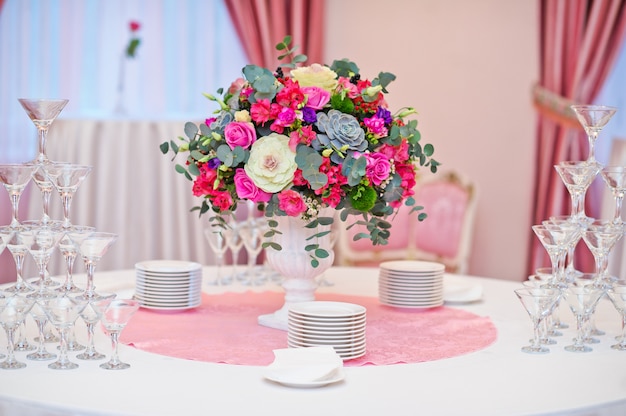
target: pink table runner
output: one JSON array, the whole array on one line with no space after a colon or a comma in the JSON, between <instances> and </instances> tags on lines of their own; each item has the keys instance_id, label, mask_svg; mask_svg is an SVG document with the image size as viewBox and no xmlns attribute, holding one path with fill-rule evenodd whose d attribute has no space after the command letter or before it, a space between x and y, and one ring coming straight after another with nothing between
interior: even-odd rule
<instances>
[{"instance_id":1,"label":"pink table runner","mask_svg":"<svg viewBox=\"0 0 626 416\"><path fill-rule=\"evenodd\" d=\"M257 317L262 314L271 313L282 305L285 294L277 292L249 292L242 293L226 293L218 295L203 295L201 306L191 310L175 312L164 312L142 309L137 312L122 334L122 342L142 350L167 356L200 361L244 365L268 366L274 359L273 350L287 347L287 332L257 325ZM383 365L431 361L466 354L486 347L495 341L497 332L491 320L466 311L445 306L426 310L392 308L380 304L377 298L371 297L330 294L317 294L316 300L337 301L358 304L366 307L366 344L367 352L365 356L344 362L346 366Z\"/></svg>"}]
</instances>

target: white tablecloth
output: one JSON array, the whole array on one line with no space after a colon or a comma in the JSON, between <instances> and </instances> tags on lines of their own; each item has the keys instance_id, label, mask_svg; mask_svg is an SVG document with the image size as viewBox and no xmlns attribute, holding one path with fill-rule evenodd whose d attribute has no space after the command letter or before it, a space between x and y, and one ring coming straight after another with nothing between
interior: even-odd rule
<instances>
[{"instance_id":1,"label":"white tablecloth","mask_svg":"<svg viewBox=\"0 0 626 416\"><path fill-rule=\"evenodd\" d=\"M520 347L528 342L531 332L530 320L512 290L521 284L514 282L466 276L469 280L484 286L483 302L455 306L491 318L499 331L496 342L484 350L450 359L406 365L351 367L345 368L346 378L340 383L316 389L293 389L264 380L263 367L241 366L197 362L155 355L124 346L120 350L121 358L133 366L125 371L106 371L98 367L99 362L79 362L80 368L69 371L55 371L47 368L48 362L27 361L28 368L12 371L0 371L0 414L15 415L227 415L334 415L338 414L381 415L622 415L626 414L626 353L609 349L620 329L619 316L608 300L603 299L598 307L597 326L607 331L591 353L581 354L565 352L562 347L570 342L573 329L568 329L547 355L531 355L520 352ZM377 288L377 269L334 268L327 271L327 278L336 285L319 290L360 295L375 295ZM96 273L96 285L101 291L115 289L126 294L133 293L134 270ZM100 351L110 351L110 346L105 336L98 332L97 346ZM571 313L562 308L560 316L571 324ZM76 330L79 341L85 341L80 323ZM205 286L205 291L213 293L224 289ZM204 268L205 279L211 276L213 268ZM248 290L241 287L227 287L226 290Z\"/></svg>"},{"instance_id":2,"label":"white tablecloth","mask_svg":"<svg viewBox=\"0 0 626 416\"><path fill-rule=\"evenodd\" d=\"M158 147L162 143L184 135L185 120L137 120L124 118L98 119L67 119L59 118L55 122L50 130L47 146L48 157L53 161L69 162L93 166L93 170L78 189L71 207L71 220L73 224L94 226L99 231L118 233L120 238L111 248L98 266L99 270L131 268L139 261L162 258L198 261L203 264L211 264L213 256L201 230L207 225L206 218L199 219L197 211L192 213L189 209L200 204L202 199L192 196L191 183L175 171L171 155L163 155ZM41 197L38 189L32 185L28 213L30 219L39 219L42 213ZM59 196L54 192L51 199L50 217L62 220L62 210ZM61 257L57 256L50 263L49 269L52 274L64 273L65 269Z\"/></svg>"}]
</instances>

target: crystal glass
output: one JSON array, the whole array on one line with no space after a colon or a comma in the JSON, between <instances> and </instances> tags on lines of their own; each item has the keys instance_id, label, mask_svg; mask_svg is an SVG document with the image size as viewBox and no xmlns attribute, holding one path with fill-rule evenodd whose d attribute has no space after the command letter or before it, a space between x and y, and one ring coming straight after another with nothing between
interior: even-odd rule
<instances>
[{"instance_id":1,"label":"crystal glass","mask_svg":"<svg viewBox=\"0 0 626 416\"><path fill-rule=\"evenodd\" d=\"M35 160L40 163L44 163L49 160L46 151L46 147L47 135L49 128L69 101L66 99L28 99L22 98L18 100L37 129L38 133L38 155Z\"/></svg>"},{"instance_id":2,"label":"crystal glass","mask_svg":"<svg viewBox=\"0 0 626 416\"><path fill-rule=\"evenodd\" d=\"M584 129L588 137L589 151L587 161L591 162L595 162L595 143L600 132L613 116L617 110L617 108L603 105L572 105L571 107L580 123Z\"/></svg>"},{"instance_id":3,"label":"crystal glass","mask_svg":"<svg viewBox=\"0 0 626 416\"><path fill-rule=\"evenodd\" d=\"M626 351L626 280L618 280L613 282L611 286L607 291L607 295L620 315L622 332L618 338L618 343L610 346L611 348L623 351Z\"/></svg>"},{"instance_id":4,"label":"crystal glass","mask_svg":"<svg viewBox=\"0 0 626 416\"><path fill-rule=\"evenodd\" d=\"M23 276L23 268L24 260L28 252L28 250L21 237L19 228L13 228L10 226L0 226L0 238L13 257L16 269L16 283L7 288L3 289L5 292L26 293L34 292L35 288L26 282Z\"/></svg>"},{"instance_id":5,"label":"crystal glass","mask_svg":"<svg viewBox=\"0 0 626 416\"><path fill-rule=\"evenodd\" d=\"M85 300L100 299L100 295L95 292L94 279L95 270L98 263L108 250L111 245L117 240L118 234L103 232L94 232L83 238L81 238L79 242L75 241L78 251L81 255L87 272L87 286L82 296Z\"/></svg>"},{"instance_id":6,"label":"crystal glass","mask_svg":"<svg viewBox=\"0 0 626 416\"><path fill-rule=\"evenodd\" d=\"M84 291L73 283L73 273L75 260L78 254L78 248L82 241L95 231L95 227L72 225L64 229L64 234L58 243L59 250L63 256L66 263L66 277L64 282L57 290L64 293L80 293Z\"/></svg>"},{"instance_id":7,"label":"crystal glass","mask_svg":"<svg viewBox=\"0 0 626 416\"><path fill-rule=\"evenodd\" d=\"M259 285L264 283L263 273L256 270L256 265L258 256L261 252L267 223L264 218L259 218L251 220L241 227L240 233L241 232L248 257L248 262L247 269L245 274L246 278L242 283L246 285Z\"/></svg>"},{"instance_id":8,"label":"crystal glass","mask_svg":"<svg viewBox=\"0 0 626 416\"><path fill-rule=\"evenodd\" d=\"M575 352L588 352L593 351L591 347L585 345L585 339L587 334L586 325L592 314L598 301L604 294L604 290L597 285L585 283L581 283L581 280L577 279L561 292L566 302L576 319L577 330L577 334L573 344L564 347L566 351Z\"/></svg>"},{"instance_id":9,"label":"crystal glass","mask_svg":"<svg viewBox=\"0 0 626 416\"><path fill-rule=\"evenodd\" d=\"M49 204L51 195L53 190L53 186L48 177L45 170L44 166L45 164L37 162L29 162L35 165L32 175L32 179L35 183L39 189L42 196L43 213L41 219L41 221L45 223L50 220L49 211Z\"/></svg>"},{"instance_id":10,"label":"crystal glass","mask_svg":"<svg viewBox=\"0 0 626 416\"><path fill-rule=\"evenodd\" d=\"M592 219L589 217L589 221L583 222L576 221L573 217L564 215L559 216L551 216L548 221L556 224L565 222L569 222L579 227L579 232L571 241L567 248L565 270L565 280L568 281L577 276L581 275L583 273L576 269L574 260L576 247L582 238L582 233L586 228Z\"/></svg>"},{"instance_id":11,"label":"crystal glass","mask_svg":"<svg viewBox=\"0 0 626 416\"><path fill-rule=\"evenodd\" d=\"M38 291L34 292L35 296L26 296L34 300L30 313L38 328L38 335L37 339L38 343L36 350L25 357L30 360L41 361L56 359L56 354L49 352L45 347L46 339L45 328L48 321L48 316L43 308L46 301L53 299L57 297L57 293L49 291Z\"/></svg>"},{"instance_id":12,"label":"crystal glass","mask_svg":"<svg viewBox=\"0 0 626 416\"><path fill-rule=\"evenodd\" d=\"M88 300L85 308L81 311L80 316L86 324L88 342L85 351L75 356L77 359L86 360L100 360L105 358L105 355L97 351L94 344L94 334L95 326L100 319L102 309L105 309L109 302L116 297L116 293L101 293L102 299L96 300ZM100 302L100 308L94 306L94 302Z\"/></svg>"},{"instance_id":13,"label":"crystal glass","mask_svg":"<svg viewBox=\"0 0 626 416\"><path fill-rule=\"evenodd\" d=\"M115 370L126 369L130 367L130 364L120 361L118 352L119 338L120 334L139 307L139 302L127 299L114 299L95 302L93 305L100 310L100 321L105 331L109 334L112 344L112 355L109 361L100 365L102 369Z\"/></svg>"},{"instance_id":14,"label":"crystal glass","mask_svg":"<svg viewBox=\"0 0 626 416\"><path fill-rule=\"evenodd\" d=\"M613 218L614 223L623 223L621 216L623 199L626 193L626 166L605 166L600 172L601 175L604 181L610 189L615 200L615 208Z\"/></svg>"},{"instance_id":15,"label":"crystal glass","mask_svg":"<svg viewBox=\"0 0 626 416\"><path fill-rule=\"evenodd\" d=\"M39 291L42 292L52 286L58 286L58 284L51 279L46 280L47 274L47 267L52 255L64 233L60 227L45 225L26 227L19 232L23 242L31 256L37 265L39 274L38 285Z\"/></svg>"},{"instance_id":16,"label":"crystal glass","mask_svg":"<svg viewBox=\"0 0 626 416\"><path fill-rule=\"evenodd\" d=\"M24 321L32 306L35 300L23 297L19 295L14 295L0 298L0 324L6 332L7 340L7 358L2 362L0 362L0 368L5 369L17 369L25 367L25 363L18 361L15 357L14 340L15 332Z\"/></svg>"},{"instance_id":17,"label":"crystal glass","mask_svg":"<svg viewBox=\"0 0 626 416\"><path fill-rule=\"evenodd\" d=\"M216 277L209 282L209 284L216 285L222 284L222 272L224 261L224 255L228 247L224 233L224 229L214 225L205 228L204 232L205 236L210 246L216 257Z\"/></svg>"},{"instance_id":18,"label":"crystal glass","mask_svg":"<svg viewBox=\"0 0 626 416\"><path fill-rule=\"evenodd\" d=\"M24 189L29 182L36 167L28 164L0 164L0 181L8 192L11 201L12 209L12 217L10 227L17 228L20 224L18 217L19 207L19 202Z\"/></svg>"},{"instance_id":19,"label":"crystal glass","mask_svg":"<svg viewBox=\"0 0 626 416\"><path fill-rule=\"evenodd\" d=\"M554 166L566 187L570 195L571 201L571 216L575 221L583 223L589 220L585 213L584 203L587 190L592 181L594 180L601 168L599 164L594 162L578 161L564 161Z\"/></svg>"},{"instance_id":20,"label":"crystal glass","mask_svg":"<svg viewBox=\"0 0 626 416\"><path fill-rule=\"evenodd\" d=\"M230 276L225 276L222 280L222 284L228 284L234 281L238 276L238 262L239 254L244 244L244 239L242 238L241 229L245 226L245 222L241 222L231 221L222 232L227 245L231 252L232 256L232 272Z\"/></svg>"},{"instance_id":21,"label":"crystal glass","mask_svg":"<svg viewBox=\"0 0 626 416\"><path fill-rule=\"evenodd\" d=\"M66 295L63 295L47 300L43 303L43 308L49 320L59 332L60 336L60 350L58 359L47 366L52 369L75 369L79 365L70 361L68 357L68 333L73 326L81 311L85 308L86 302L85 300L70 297Z\"/></svg>"},{"instance_id":22,"label":"crystal glass","mask_svg":"<svg viewBox=\"0 0 626 416\"><path fill-rule=\"evenodd\" d=\"M68 227L71 225L70 216L70 211L72 199L75 193L84 180L91 171L93 167L85 165L79 165L67 163L55 163L45 166L46 172L52 184L56 188L62 199L63 210L64 214L64 227Z\"/></svg>"},{"instance_id":23,"label":"crystal glass","mask_svg":"<svg viewBox=\"0 0 626 416\"><path fill-rule=\"evenodd\" d=\"M546 223L538 225L533 225L532 229L540 241L547 252L551 262L553 279L555 284L563 281L562 276L564 272L564 261L568 246L578 231L577 228L564 227L556 224L551 224Z\"/></svg>"},{"instance_id":24,"label":"crystal glass","mask_svg":"<svg viewBox=\"0 0 626 416\"><path fill-rule=\"evenodd\" d=\"M546 317L550 314L554 306L559 293L556 289L536 287L535 288L526 287L514 290L516 295L526 310L533 324L533 330L534 336L531 345L522 347L521 350L526 353L539 354L548 353L549 349L541 344L541 324Z\"/></svg>"},{"instance_id":25,"label":"crystal glass","mask_svg":"<svg viewBox=\"0 0 626 416\"><path fill-rule=\"evenodd\" d=\"M597 276L597 280L607 283L612 279L608 272L608 263L610 252L617 242L624 234L624 225L618 224L608 221L596 220L589 225L583 232L583 239L586 245L594 256L595 264L595 272Z\"/></svg>"}]
</instances>

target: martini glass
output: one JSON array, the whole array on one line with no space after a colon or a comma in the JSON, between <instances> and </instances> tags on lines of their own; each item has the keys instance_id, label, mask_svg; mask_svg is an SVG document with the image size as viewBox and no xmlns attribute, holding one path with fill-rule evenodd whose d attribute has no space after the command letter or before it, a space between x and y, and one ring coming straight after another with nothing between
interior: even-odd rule
<instances>
[{"instance_id":1,"label":"martini glass","mask_svg":"<svg viewBox=\"0 0 626 416\"><path fill-rule=\"evenodd\" d=\"M589 146L588 162L595 162L595 143L600 132L613 116L617 110L617 108L603 105L572 105L571 107L575 114L579 122L582 126L587 134Z\"/></svg>"},{"instance_id":2,"label":"martini glass","mask_svg":"<svg viewBox=\"0 0 626 416\"><path fill-rule=\"evenodd\" d=\"M626 194L626 166L605 166L600 172L603 179L611 191L615 201L615 207L613 219L613 222L618 223L623 223L621 216L623 198Z\"/></svg>"},{"instance_id":3,"label":"martini glass","mask_svg":"<svg viewBox=\"0 0 626 416\"><path fill-rule=\"evenodd\" d=\"M564 347L566 351L575 352L588 352L593 351L591 347L585 345L585 340L587 333L586 328L586 324L600 299L604 294L604 290L600 287L594 284L589 284L586 282L579 284L579 279L577 279L562 291L563 296L576 319L577 330L577 334L573 344Z\"/></svg>"},{"instance_id":4,"label":"martini glass","mask_svg":"<svg viewBox=\"0 0 626 416\"><path fill-rule=\"evenodd\" d=\"M549 288L531 287L524 287L514 291L516 295L521 302L532 321L533 325L533 330L534 336L531 345L522 347L522 351L527 353L538 354L548 353L549 349L541 344L541 324L545 318L549 315L554 307L558 294L558 290Z\"/></svg>"},{"instance_id":5,"label":"martini glass","mask_svg":"<svg viewBox=\"0 0 626 416\"><path fill-rule=\"evenodd\" d=\"M39 295L41 294L51 286L59 285L51 279L46 280L47 274L47 267L53 252L56 249L61 238L64 234L62 228L53 226L43 225L38 226L26 227L19 232L23 242L32 258L34 259L38 268L39 278L37 283ZM38 296L34 293L27 296Z\"/></svg>"},{"instance_id":6,"label":"martini glass","mask_svg":"<svg viewBox=\"0 0 626 416\"><path fill-rule=\"evenodd\" d=\"M81 311L80 315L86 325L88 342L85 351L75 356L77 359L86 360L97 360L104 359L105 355L97 351L94 344L94 332L96 323L100 320L102 309L117 295L114 293L102 293L101 295L103 299L87 301L85 308ZM100 302L100 308L94 306L94 302Z\"/></svg>"},{"instance_id":7,"label":"martini glass","mask_svg":"<svg viewBox=\"0 0 626 416\"><path fill-rule=\"evenodd\" d=\"M95 292L95 287L93 282L95 270L98 263L108 250L111 245L117 240L118 234L103 232L93 232L79 242L75 242L84 262L85 267L87 271L87 287L81 296L86 300L91 300L102 299L102 296Z\"/></svg>"},{"instance_id":8,"label":"martini glass","mask_svg":"<svg viewBox=\"0 0 626 416\"><path fill-rule=\"evenodd\" d=\"M58 245L60 251L63 256L66 263L66 278L64 283L56 290L65 293L80 293L84 291L73 283L73 273L75 260L78 254L78 247L82 241L95 231L95 227L72 225L64 230L65 232Z\"/></svg>"},{"instance_id":9,"label":"martini glass","mask_svg":"<svg viewBox=\"0 0 626 416\"><path fill-rule=\"evenodd\" d=\"M42 196L43 212L42 216L41 221L45 223L50 220L49 213L49 207L50 197L52 193L53 189L53 185L48 178L45 172L44 164L40 164L39 162L30 162L29 165L34 165L34 169L32 174L32 178L35 183L39 189Z\"/></svg>"},{"instance_id":10,"label":"martini glass","mask_svg":"<svg viewBox=\"0 0 626 416\"><path fill-rule=\"evenodd\" d=\"M75 193L84 180L93 168L90 166L65 163L55 163L45 166L46 174L51 182L57 190L61 197L62 201L64 216L64 227L68 228L71 224L69 217L72 199Z\"/></svg>"},{"instance_id":11,"label":"martini glass","mask_svg":"<svg viewBox=\"0 0 626 416\"><path fill-rule=\"evenodd\" d=\"M139 307L139 302L127 299L114 299L95 302L94 306L100 310L101 323L105 331L109 334L112 344L112 355L109 361L100 365L101 368L109 370L119 370L129 368L131 365L120 361L118 352L119 338L120 334Z\"/></svg>"},{"instance_id":12,"label":"martini glass","mask_svg":"<svg viewBox=\"0 0 626 416\"><path fill-rule=\"evenodd\" d=\"M607 294L616 309L620 313L622 324L622 332L618 339L618 343L610 346L611 348L623 351L626 351L626 280L620 280L613 282L612 286L608 289Z\"/></svg>"},{"instance_id":13,"label":"martini glass","mask_svg":"<svg viewBox=\"0 0 626 416\"><path fill-rule=\"evenodd\" d=\"M231 276L225 276L222 283L227 284L231 283L236 279L238 274L237 271L239 253L243 247L244 241L241 230L245 225L245 223L238 223L234 221L231 221L222 232L223 232L228 247L231 251L232 257L232 272Z\"/></svg>"},{"instance_id":14,"label":"martini glass","mask_svg":"<svg viewBox=\"0 0 626 416\"><path fill-rule=\"evenodd\" d=\"M60 333L60 350L58 359L47 366L52 369L74 369L78 367L78 364L71 362L68 358L68 333L73 327L76 320L86 305L86 301L80 299L72 298L66 295L62 295L52 299L48 300L43 303L43 308L49 320Z\"/></svg>"},{"instance_id":15,"label":"martini glass","mask_svg":"<svg viewBox=\"0 0 626 416\"><path fill-rule=\"evenodd\" d=\"M571 199L571 216L573 220L582 223L589 221L585 213L584 204L586 192L589 186L601 169L601 165L595 162L579 161L562 161L555 168L569 192Z\"/></svg>"},{"instance_id":16,"label":"martini glass","mask_svg":"<svg viewBox=\"0 0 626 416\"><path fill-rule=\"evenodd\" d=\"M31 179L33 172L36 168L35 166L26 164L0 164L0 183L2 183L9 194L11 200L12 210L12 219L10 224L14 229L20 225L18 218L18 211L20 198L23 191Z\"/></svg>"},{"instance_id":17,"label":"martini glass","mask_svg":"<svg viewBox=\"0 0 626 416\"><path fill-rule=\"evenodd\" d=\"M15 355L15 344L14 340L15 332L23 323L35 300L23 297L18 295L0 298L0 324L5 330L7 338L7 357L4 361L0 363L0 368L7 369L17 369L25 367L25 363L16 360Z\"/></svg>"},{"instance_id":18,"label":"martini glass","mask_svg":"<svg viewBox=\"0 0 626 416\"><path fill-rule=\"evenodd\" d=\"M37 129L39 138L38 143L39 153L35 161L43 164L49 160L46 153L46 146L47 134L50 126L61 112L68 102L68 99L27 99L23 98L18 100Z\"/></svg>"},{"instance_id":19,"label":"martini glass","mask_svg":"<svg viewBox=\"0 0 626 416\"><path fill-rule=\"evenodd\" d=\"M265 232L265 221L262 217L257 220L253 219L246 223L241 229L241 231L248 256L248 262L246 274L246 280L241 283L247 285L259 285L264 283L263 273L255 270L258 256L263 248L262 246L264 239L263 235Z\"/></svg>"},{"instance_id":20,"label":"martini glass","mask_svg":"<svg viewBox=\"0 0 626 416\"><path fill-rule=\"evenodd\" d=\"M608 272L608 262L610 253L617 242L624 234L624 226L621 224L616 224L610 221L596 220L589 225L583 232L583 240L594 257L595 265L596 280L606 285L610 285L612 278Z\"/></svg>"},{"instance_id":21,"label":"martini glass","mask_svg":"<svg viewBox=\"0 0 626 416\"><path fill-rule=\"evenodd\" d=\"M28 250L20 234L20 228L13 228L7 225L8 226L0 226L0 238L13 257L16 268L17 279L15 284L7 288L3 289L5 292L20 293L29 293L36 289L23 279L23 263Z\"/></svg>"}]
</instances>

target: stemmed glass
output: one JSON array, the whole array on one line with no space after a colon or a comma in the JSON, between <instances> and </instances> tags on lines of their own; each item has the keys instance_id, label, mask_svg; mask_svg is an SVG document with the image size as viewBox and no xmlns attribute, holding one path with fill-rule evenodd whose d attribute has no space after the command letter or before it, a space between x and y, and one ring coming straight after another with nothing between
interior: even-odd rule
<instances>
[{"instance_id":1,"label":"stemmed glass","mask_svg":"<svg viewBox=\"0 0 626 416\"><path fill-rule=\"evenodd\" d=\"M23 323L35 300L16 295L7 297L0 298L0 324L5 330L7 338L7 357L4 361L0 363L0 368L7 369L17 369L25 367L25 363L16 360L15 355L15 343L14 338L15 332Z\"/></svg>"},{"instance_id":2,"label":"stemmed glass","mask_svg":"<svg viewBox=\"0 0 626 416\"><path fill-rule=\"evenodd\" d=\"M626 166L605 166L600 172L600 174L611 191L615 201L615 207L613 219L613 222L618 223L623 223L621 216L623 198L626 194Z\"/></svg>"},{"instance_id":3,"label":"stemmed glass","mask_svg":"<svg viewBox=\"0 0 626 416\"><path fill-rule=\"evenodd\" d=\"M23 98L18 100L37 129L39 138L38 143L39 154L35 160L41 164L47 163L48 159L46 151L46 146L47 134L50 126L61 112L68 102L68 99L25 99Z\"/></svg>"},{"instance_id":4,"label":"stemmed glass","mask_svg":"<svg viewBox=\"0 0 626 416\"><path fill-rule=\"evenodd\" d=\"M532 321L534 334L531 345L525 346L521 348L522 352L537 354L549 353L549 349L541 344L541 323L551 312L559 295L558 290L549 288L532 287L524 287L514 291L516 295L524 307Z\"/></svg>"},{"instance_id":5,"label":"stemmed glass","mask_svg":"<svg viewBox=\"0 0 626 416\"><path fill-rule=\"evenodd\" d=\"M23 277L23 264L28 250L21 237L19 228L13 228L10 226L0 226L0 238L13 257L16 269L17 278L15 284L7 288L3 289L5 292L22 293L28 293L35 290L32 286L25 281Z\"/></svg>"},{"instance_id":6,"label":"stemmed glass","mask_svg":"<svg viewBox=\"0 0 626 416\"><path fill-rule=\"evenodd\" d=\"M570 195L571 201L571 216L573 220L582 223L588 221L585 211L584 203L587 190L592 181L594 180L602 166L595 162L579 161L564 161L554 166L566 187Z\"/></svg>"},{"instance_id":7,"label":"stemmed glass","mask_svg":"<svg viewBox=\"0 0 626 416\"><path fill-rule=\"evenodd\" d=\"M583 232L583 239L589 249L593 255L595 260L595 266L596 278L598 282L603 282L607 285L611 279L608 273L608 263L610 252L617 242L624 234L624 225L600 220L596 220L589 225Z\"/></svg>"},{"instance_id":8,"label":"stemmed glass","mask_svg":"<svg viewBox=\"0 0 626 416\"><path fill-rule=\"evenodd\" d=\"M120 334L139 307L139 302L127 299L114 299L95 302L94 305L100 312L100 317L101 323L105 330L110 336L112 344L112 355L109 361L100 365L101 368L111 370L117 370L129 368L131 365L120 361L118 352L119 338Z\"/></svg>"},{"instance_id":9,"label":"stemmed glass","mask_svg":"<svg viewBox=\"0 0 626 416\"><path fill-rule=\"evenodd\" d=\"M97 351L94 344L94 332L96 323L100 320L101 309L104 309L116 295L115 293L101 293L102 299L87 301L85 308L81 311L80 316L86 324L88 341L85 351L75 356L77 359L86 360L97 360L104 359L105 355ZM94 306L94 302L100 302L100 309ZM79 299L83 299L80 296Z\"/></svg>"},{"instance_id":10,"label":"stemmed glass","mask_svg":"<svg viewBox=\"0 0 626 416\"><path fill-rule=\"evenodd\" d=\"M240 231L242 233L244 243L248 257L248 262L246 274L247 279L241 283L248 285L261 284L265 281L259 278L259 274L255 270L257 258L262 249L263 239L263 235L265 231L264 225L266 224L265 219L261 218L257 219L252 219L243 226Z\"/></svg>"},{"instance_id":11,"label":"stemmed glass","mask_svg":"<svg viewBox=\"0 0 626 416\"><path fill-rule=\"evenodd\" d=\"M217 225L213 225L205 228L204 233L207 240L216 257L216 275L214 279L208 283L214 285L219 285L222 283L222 279L221 275L224 261L224 255L228 247L224 234L224 229Z\"/></svg>"},{"instance_id":12,"label":"stemmed glass","mask_svg":"<svg viewBox=\"0 0 626 416\"><path fill-rule=\"evenodd\" d=\"M52 369L75 369L79 365L70 361L68 357L68 333L73 326L80 313L85 307L86 301L80 299L72 298L66 295L62 295L55 298L44 301L43 308L49 320L60 333L60 346L58 359L47 366Z\"/></svg>"},{"instance_id":13,"label":"stemmed glass","mask_svg":"<svg viewBox=\"0 0 626 416\"><path fill-rule=\"evenodd\" d=\"M228 284L234 281L238 277L237 268L239 254L244 244L244 240L242 237L241 230L245 225L245 223L238 223L234 221L231 221L222 232L223 232L227 245L231 252L232 256L232 275L224 278L222 283Z\"/></svg>"},{"instance_id":14,"label":"stemmed glass","mask_svg":"<svg viewBox=\"0 0 626 416\"><path fill-rule=\"evenodd\" d=\"M47 175L43 164L39 164L39 162L29 162L29 164L36 164L32 174L32 178L35 183L39 189L42 196L43 212L41 220L43 223L47 223L50 219L49 214L49 207L50 197L52 193L53 186L49 179Z\"/></svg>"},{"instance_id":15,"label":"stemmed glass","mask_svg":"<svg viewBox=\"0 0 626 416\"><path fill-rule=\"evenodd\" d=\"M24 164L0 164L0 182L2 183L9 194L11 200L12 210L12 217L10 226L16 229L20 224L18 217L19 207L19 202L24 189L31 179L33 172L36 168L35 166Z\"/></svg>"},{"instance_id":16,"label":"stemmed glass","mask_svg":"<svg viewBox=\"0 0 626 416\"><path fill-rule=\"evenodd\" d=\"M595 162L595 143L600 132L613 116L617 110L617 108L603 105L572 105L571 107L575 114L579 122L582 126L587 134L589 146L588 162Z\"/></svg>"},{"instance_id":17,"label":"stemmed glass","mask_svg":"<svg viewBox=\"0 0 626 416\"><path fill-rule=\"evenodd\" d=\"M79 252L83 259L87 273L87 287L81 296L86 300L91 300L102 299L102 296L95 292L95 287L93 282L95 270L98 263L108 250L111 245L117 240L118 234L103 232L93 232L79 242L75 241Z\"/></svg>"},{"instance_id":18,"label":"stemmed glass","mask_svg":"<svg viewBox=\"0 0 626 416\"><path fill-rule=\"evenodd\" d=\"M583 223L575 221L571 216L551 216L548 221L557 224L567 222L578 226L580 231L577 235L573 237L567 248L565 271L565 280L569 281L575 277L579 276L583 273L576 269L574 258L576 248L579 242L582 238L582 233L589 223L584 221Z\"/></svg>"},{"instance_id":19,"label":"stemmed glass","mask_svg":"<svg viewBox=\"0 0 626 416\"><path fill-rule=\"evenodd\" d=\"M44 304L47 300L53 299L57 297L56 293L47 291L43 292L37 291L32 294L33 296L29 295L26 297L35 300L30 311L31 316L35 322L38 329L38 342L37 349L25 357L28 359L38 361L51 360L57 357L56 354L50 352L45 348L46 338L45 328L48 321L48 316L45 311Z\"/></svg>"},{"instance_id":20,"label":"stemmed glass","mask_svg":"<svg viewBox=\"0 0 626 416\"><path fill-rule=\"evenodd\" d=\"M618 339L618 343L610 346L612 347L610 348L625 351L626 350L626 280L619 280L614 282L606 293L616 309L621 315L622 326L622 332Z\"/></svg>"},{"instance_id":21,"label":"stemmed glass","mask_svg":"<svg viewBox=\"0 0 626 416\"><path fill-rule=\"evenodd\" d=\"M585 345L585 340L587 335L586 326L594 310L597 303L604 294L604 290L600 286L575 279L575 281L562 291L563 296L576 319L577 333L573 344L565 346L564 349L571 352L588 352L593 351L591 347Z\"/></svg>"},{"instance_id":22,"label":"stemmed glass","mask_svg":"<svg viewBox=\"0 0 626 416\"><path fill-rule=\"evenodd\" d=\"M84 291L73 283L73 272L75 260L78 254L78 247L82 241L95 231L95 227L73 225L64 230L64 234L58 244L59 250L63 256L66 263L66 277L65 282L56 290L65 293L79 293Z\"/></svg>"},{"instance_id":23,"label":"stemmed glass","mask_svg":"<svg viewBox=\"0 0 626 416\"><path fill-rule=\"evenodd\" d=\"M71 225L70 218L70 211L72 199L75 193L84 180L91 171L93 167L85 165L80 165L65 163L54 163L45 166L46 173L51 182L57 190L61 197L62 201L64 216L64 221L63 226L67 228Z\"/></svg>"},{"instance_id":24,"label":"stemmed glass","mask_svg":"<svg viewBox=\"0 0 626 416\"><path fill-rule=\"evenodd\" d=\"M548 223L544 223L539 225L532 225L532 229L546 250L550 258L552 268L553 284L562 283L562 276L564 273L564 261L568 246L575 237L578 230L576 227L566 227L562 225Z\"/></svg>"},{"instance_id":25,"label":"stemmed glass","mask_svg":"<svg viewBox=\"0 0 626 416\"><path fill-rule=\"evenodd\" d=\"M57 285L54 281L46 282L47 267L53 252L57 248L59 241L64 234L63 229L53 226L41 225L39 226L26 227L19 232L23 242L31 256L35 261L37 265L39 274L38 284L40 294L43 294L44 290L52 284ZM31 295L36 296L36 294Z\"/></svg>"}]
</instances>

